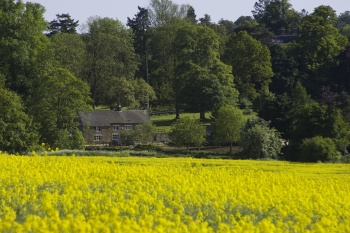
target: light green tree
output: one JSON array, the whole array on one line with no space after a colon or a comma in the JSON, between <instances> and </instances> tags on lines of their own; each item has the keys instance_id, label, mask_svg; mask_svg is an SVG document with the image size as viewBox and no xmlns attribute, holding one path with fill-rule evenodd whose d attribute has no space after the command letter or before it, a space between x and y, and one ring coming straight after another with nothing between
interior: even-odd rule
<instances>
[{"instance_id":1,"label":"light green tree","mask_svg":"<svg viewBox=\"0 0 350 233\"><path fill-rule=\"evenodd\" d=\"M2 151L7 151L11 153L18 152L27 152L33 147L38 144L39 136L36 131L37 130L35 124L33 124L32 119L23 111L25 110L20 97L15 93L3 87L0 82L0 85L0 149Z\"/></svg>"},{"instance_id":2,"label":"light green tree","mask_svg":"<svg viewBox=\"0 0 350 233\"><path fill-rule=\"evenodd\" d=\"M150 122L146 122L141 124L140 124L138 129L140 130L139 134L139 138L142 143L145 144L153 141L153 135L155 131L155 126Z\"/></svg>"},{"instance_id":3,"label":"light green tree","mask_svg":"<svg viewBox=\"0 0 350 233\"><path fill-rule=\"evenodd\" d=\"M190 145L196 146L200 146L204 144L206 140L206 132L205 128L198 119L193 119L188 117L184 117L175 121L175 123L171 126L170 137L171 141L176 145L180 147L181 146L186 146L188 150Z\"/></svg>"},{"instance_id":4,"label":"light green tree","mask_svg":"<svg viewBox=\"0 0 350 233\"><path fill-rule=\"evenodd\" d=\"M237 88L240 93L241 97L246 97L252 100L256 98L258 93L262 88L267 87L270 82L273 75L272 69L270 52L267 46L262 45L259 41L250 36L246 31L242 31L237 34L233 33L229 38L226 47L225 53L223 57L223 61L232 66L232 74L234 75Z\"/></svg>"},{"instance_id":5,"label":"light green tree","mask_svg":"<svg viewBox=\"0 0 350 233\"><path fill-rule=\"evenodd\" d=\"M244 115L241 110L235 107L227 105L223 105L218 111L212 125L213 129L213 136L214 140L218 143L230 143L230 153L232 153L232 143L240 141L240 133L245 121Z\"/></svg>"},{"instance_id":6,"label":"light green tree","mask_svg":"<svg viewBox=\"0 0 350 233\"><path fill-rule=\"evenodd\" d=\"M84 65L84 79L89 84L93 101L93 107L100 104L109 104L104 102L109 99L110 92L108 91L110 88L119 84L115 82L115 77L119 78L123 77L127 79L133 78L138 65L138 59L135 53L133 45L133 36L131 31L127 30L121 22L110 18L90 17L84 25L83 23L83 39L86 44L86 57Z\"/></svg>"},{"instance_id":7,"label":"light green tree","mask_svg":"<svg viewBox=\"0 0 350 233\"><path fill-rule=\"evenodd\" d=\"M47 142L52 146L57 139L58 131L59 130L67 129L69 132L77 126L78 111L90 109L90 104L89 89L87 84L81 80L78 79L65 69L59 68L54 70L47 76L43 77L40 85L36 90L30 102L32 107L31 107L30 112L34 117L35 121L41 125L39 132L40 132L42 141Z\"/></svg>"},{"instance_id":8,"label":"light green tree","mask_svg":"<svg viewBox=\"0 0 350 233\"><path fill-rule=\"evenodd\" d=\"M263 124L254 124L251 128L247 127L242 131L241 136L241 144L244 150L244 152L248 158L259 159L257 158L278 159L282 146L282 142L280 134L278 131Z\"/></svg>"},{"instance_id":9,"label":"light green tree","mask_svg":"<svg viewBox=\"0 0 350 233\"><path fill-rule=\"evenodd\" d=\"M59 33L50 37L51 46L53 50L54 61L58 62L57 67L64 68L71 72L75 77L82 79L82 72L84 68L84 60L86 57L86 45L79 34L64 33L60 34Z\"/></svg>"}]
</instances>

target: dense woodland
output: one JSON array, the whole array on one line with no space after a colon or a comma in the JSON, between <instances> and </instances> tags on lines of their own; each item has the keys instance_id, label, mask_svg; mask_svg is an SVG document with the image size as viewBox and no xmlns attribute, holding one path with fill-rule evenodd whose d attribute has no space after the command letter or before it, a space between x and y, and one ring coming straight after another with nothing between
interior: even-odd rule
<instances>
[{"instance_id":1,"label":"dense woodland","mask_svg":"<svg viewBox=\"0 0 350 233\"><path fill-rule=\"evenodd\" d=\"M212 112L214 120L223 112L222 108L240 109L246 113L256 111L261 126L276 130L286 140L290 140L289 151L295 151L304 139L316 137L330 139L337 149L344 153L349 142L350 100L350 11L337 13L329 6L319 6L312 12L294 10L289 0L259 0L252 8L252 16L241 16L234 22L224 19L213 23L208 14L197 18L194 7L187 5L178 5L170 0L151 0L148 7L135 9L135 15L128 18L126 25L116 19L94 16L83 22L76 21L70 14L57 14L51 22L46 22L43 16L46 7L36 3L11 0L0 0L0 150L11 151L28 151L45 141L52 147L75 148L82 144L82 136L77 127L77 112L102 106L114 109L120 106L138 109L148 107L154 110L176 109L178 118L180 110L199 112L203 121L205 112ZM272 43L273 37L281 33L282 28L288 36L297 30L298 36L295 41L285 44ZM297 155L285 153L289 160L298 160ZM213 124L215 129L226 122ZM237 141L235 137L225 142Z\"/></svg>"}]
</instances>

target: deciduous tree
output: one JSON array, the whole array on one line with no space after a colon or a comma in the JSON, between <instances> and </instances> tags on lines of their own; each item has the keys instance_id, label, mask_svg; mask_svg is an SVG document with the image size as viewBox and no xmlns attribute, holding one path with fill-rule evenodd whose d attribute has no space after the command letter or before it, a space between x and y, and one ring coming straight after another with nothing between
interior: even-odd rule
<instances>
[{"instance_id":1,"label":"deciduous tree","mask_svg":"<svg viewBox=\"0 0 350 233\"><path fill-rule=\"evenodd\" d=\"M204 144L206 140L206 132L205 128L200 122L198 119L192 119L188 117L183 117L185 118L178 119L171 127L170 138L173 143L178 146L187 146L187 150L191 145L196 146L200 146Z\"/></svg>"},{"instance_id":2,"label":"deciduous tree","mask_svg":"<svg viewBox=\"0 0 350 233\"><path fill-rule=\"evenodd\" d=\"M223 59L226 63L232 66L232 72L235 78L235 83L237 84L237 88L241 96L246 97L252 100L256 98L259 91L262 87L266 87L271 81L273 74L271 66L271 58L269 49L250 36L244 31L242 31L237 34L233 33L230 37L226 46L226 50Z\"/></svg>"},{"instance_id":3,"label":"deciduous tree","mask_svg":"<svg viewBox=\"0 0 350 233\"><path fill-rule=\"evenodd\" d=\"M213 129L213 136L214 140L218 143L230 143L230 153L232 153L232 143L240 141L240 133L242 128L244 124L245 119L241 110L235 107L227 105L223 105L218 111L212 125Z\"/></svg>"}]
</instances>

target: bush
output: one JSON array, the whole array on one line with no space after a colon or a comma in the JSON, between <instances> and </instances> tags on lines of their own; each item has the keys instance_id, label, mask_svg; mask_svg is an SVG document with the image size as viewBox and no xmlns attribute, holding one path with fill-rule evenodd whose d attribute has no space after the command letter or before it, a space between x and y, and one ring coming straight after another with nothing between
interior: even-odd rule
<instances>
[{"instance_id":1,"label":"bush","mask_svg":"<svg viewBox=\"0 0 350 233\"><path fill-rule=\"evenodd\" d=\"M268 126L256 124L251 128L247 127L248 122L245 128L247 131L243 130L241 134L241 144L244 149L243 152L246 156L248 158L258 159L259 158L273 159L277 159L281 151L282 143L279 132L277 130L269 128Z\"/></svg>"},{"instance_id":2,"label":"bush","mask_svg":"<svg viewBox=\"0 0 350 233\"><path fill-rule=\"evenodd\" d=\"M139 144L141 145L136 145L134 148L135 151L153 151L158 152L162 151L162 149L155 145L143 145Z\"/></svg>"},{"instance_id":3,"label":"bush","mask_svg":"<svg viewBox=\"0 0 350 233\"><path fill-rule=\"evenodd\" d=\"M319 161L324 162L333 161L337 161L341 158L341 154L337 150L336 145L332 139L330 138L324 138L320 136L317 136L312 138L308 138L304 140L300 147L301 161L308 162L315 162Z\"/></svg>"}]
</instances>

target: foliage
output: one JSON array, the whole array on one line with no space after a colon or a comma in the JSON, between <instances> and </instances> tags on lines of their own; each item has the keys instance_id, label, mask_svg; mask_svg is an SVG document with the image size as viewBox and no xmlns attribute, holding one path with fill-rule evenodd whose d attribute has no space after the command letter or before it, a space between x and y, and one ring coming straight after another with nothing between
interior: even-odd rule
<instances>
[{"instance_id":1,"label":"foliage","mask_svg":"<svg viewBox=\"0 0 350 233\"><path fill-rule=\"evenodd\" d=\"M69 131L74 129L77 125L78 111L86 110L90 108L89 104L90 100L89 93L89 89L87 84L73 76L69 71L61 68L57 68L48 75L42 78L40 86L38 86L35 93L30 101L32 107L29 112L34 116L35 122L39 123L40 127L39 131L41 136L41 140L50 144L52 146L57 139L58 130L66 129Z\"/></svg>"},{"instance_id":2,"label":"foliage","mask_svg":"<svg viewBox=\"0 0 350 233\"><path fill-rule=\"evenodd\" d=\"M77 33L76 29L79 25L79 21L74 21L74 19L71 19L71 18L70 14L56 14L56 19L50 22L48 27L49 33L47 33L47 36L51 37L52 36L61 33L61 34L65 33L69 33L73 34Z\"/></svg>"},{"instance_id":3,"label":"foliage","mask_svg":"<svg viewBox=\"0 0 350 233\"><path fill-rule=\"evenodd\" d=\"M139 131L140 129L139 136L139 140L143 143L145 144L153 141L153 135L155 131L155 126L150 122L144 122L138 126Z\"/></svg>"},{"instance_id":4,"label":"foliage","mask_svg":"<svg viewBox=\"0 0 350 233\"><path fill-rule=\"evenodd\" d=\"M75 129L69 132L69 131L65 129L60 129L57 134L57 138L54 144L53 143L53 148L65 149L76 150L83 150L85 147L86 143L82 133L79 129Z\"/></svg>"},{"instance_id":5,"label":"foliage","mask_svg":"<svg viewBox=\"0 0 350 233\"><path fill-rule=\"evenodd\" d=\"M258 93L261 88L268 85L271 81L273 74L271 67L271 59L269 49L253 38L244 31L242 31L237 34L233 33L230 37L226 46L226 50L223 59L226 63L232 66L232 72L235 78L235 83L237 84L237 88L242 97L247 97L252 100L256 98Z\"/></svg>"},{"instance_id":6,"label":"foliage","mask_svg":"<svg viewBox=\"0 0 350 233\"><path fill-rule=\"evenodd\" d=\"M311 138L317 136L327 137L339 142L338 147L339 150L344 150L346 145L349 143L349 127L347 123L343 120L340 110L327 111L327 107L314 102L314 103L307 104L299 109L296 113L293 119L293 136L292 134L294 140L300 140L306 138Z\"/></svg>"},{"instance_id":7,"label":"foliage","mask_svg":"<svg viewBox=\"0 0 350 233\"><path fill-rule=\"evenodd\" d=\"M120 134L121 145L125 146L134 145L136 140L138 140L140 132L137 130L123 130Z\"/></svg>"},{"instance_id":8,"label":"foliage","mask_svg":"<svg viewBox=\"0 0 350 233\"><path fill-rule=\"evenodd\" d=\"M139 12L135 16L135 18L131 19L128 17L127 21L127 25L132 29L134 34L133 37L133 42L135 53L139 55L140 59L140 64L135 76L137 77L141 77L149 84L148 70L149 52L149 42L150 36L148 31L150 26L149 12L147 8L138 7Z\"/></svg>"},{"instance_id":9,"label":"foliage","mask_svg":"<svg viewBox=\"0 0 350 233\"><path fill-rule=\"evenodd\" d=\"M294 44L293 50L300 66L299 70L306 73L307 78L303 83L310 93L316 93L318 89L330 79L331 75L331 69L335 64L335 58L344 48L348 42L347 38L340 34L338 30L334 25L334 17L336 17L333 9L328 6L321 6L314 9L314 13L303 18L298 29L299 34L300 34Z\"/></svg>"},{"instance_id":10,"label":"foliage","mask_svg":"<svg viewBox=\"0 0 350 233\"><path fill-rule=\"evenodd\" d=\"M86 58L86 45L79 34L64 33L62 34L57 34L51 37L50 36L51 47L53 50L53 56L54 60L58 62L58 67L66 69L70 72L76 77L82 79L82 74L84 62L83 62Z\"/></svg>"},{"instance_id":11,"label":"foliage","mask_svg":"<svg viewBox=\"0 0 350 233\"><path fill-rule=\"evenodd\" d=\"M35 146L38 142L39 137L36 131L37 129L36 125L32 121L31 117L27 115L24 111L24 107L20 98L16 93L12 92L5 88L0 85L0 148L1 151L18 152L24 152L29 151L31 147Z\"/></svg>"},{"instance_id":12,"label":"foliage","mask_svg":"<svg viewBox=\"0 0 350 233\"><path fill-rule=\"evenodd\" d=\"M219 109L215 118L212 125L213 136L214 140L218 143L230 143L230 153L232 153L232 143L240 141L240 133L242 128L244 124L245 119L241 110L235 107L227 105L228 106L223 106Z\"/></svg>"},{"instance_id":13,"label":"foliage","mask_svg":"<svg viewBox=\"0 0 350 233\"><path fill-rule=\"evenodd\" d=\"M289 34L295 26L301 21L302 15L291 8L293 6L289 2L289 0L260 0L254 4L254 9L252 12L254 17L258 22L266 25L272 31L277 35L280 34L280 29L283 27Z\"/></svg>"},{"instance_id":14,"label":"foliage","mask_svg":"<svg viewBox=\"0 0 350 233\"><path fill-rule=\"evenodd\" d=\"M43 16L44 8L42 5L36 3L11 0L1 0L0 3L0 39L0 73L6 77L6 84L9 89L26 98L33 92L33 87L39 83L38 77L45 74L52 66L51 52L49 48L49 41L43 33L47 24Z\"/></svg>"},{"instance_id":15,"label":"foliage","mask_svg":"<svg viewBox=\"0 0 350 233\"><path fill-rule=\"evenodd\" d=\"M205 128L201 123L199 120L187 117L185 117L175 121L171 128L170 137L171 141L176 145L180 147L181 146L187 146L188 149L190 145L196 146L200 146L204 144L206 140L206 132Z\"/></svg>"},{"instance_id":16,"label":"foliage","mask_svg":"<svg viewBox=\"0 0 350 233\"><path fill-rule=\"evenodd\" d=\"M188 5L178 5L174 3L170 0L151 0L148 8L150 19L151 24L155 27L161 27L169 23L171 23L178 18L184 18L190 6Z\"/></svg>"},{"instance_id":17,"label":"foliage","mask_svg":"<svg viewBox=\"0 0 350 233\"><path fill-rule=\"evenodd\" d=\"M132 33L128 30L125 27L120 21L109 18L91 17L87 21L83 26L83 39L86 44L86 50L87 56L84 65L84 80L89 83L93 102L93 107L100 104L104 104L109 105L108 102L110 95L109 91L111 86L117 86L120 84L114 82L114 77L129 79L133 78L137 68L138 60L133 47Z\"/></svg>"},{"instance_id":18,"label":"foliage","mask_svg":"<svg viewBox=\"0 0 350 233\"><path fill-rule=\"evenodd\" d=\"M175 76L173 84L173 88L176 93L177 104L187 106L192 111L200 112L202 121L204 118L204 112L212 110L215 104L222 102L232 104L236 102L238 93L233 84L233 77L230 71L231 67L220 61L219 46L218 38L214 31L208 27L187 24L179 30L173 44L173 49L176 55L177 65L175 68Z\"/></svg>"},{"instance_id":19,"label":"foliage","mask_svg":"<svg viewBox=\"0 0 350 233\"><path fill-rule=\"evenodd\" d=\"M316 136L316 137L304 139L300 147L301 159L301 161L308 162L315 162L319 161L323 162L332 161L336 161L340 159L341 155L337 150L336 145L332 140L331 138L324 138L320 136Z\"/></svg>"},{"instance_id":20,"label":"foliage","mask_svg":"<svg viewBox=\"0 0 350 233\"><path fill-rule=\"evenodd\" d=\"M247 124L241 134L241 144L244 149L244 152L247 157L256 159L260 158L273 159L277 159L281 150L282 142L279 131L264 125L255 124L251 129Z\"/></svg>"}]
</instances>

